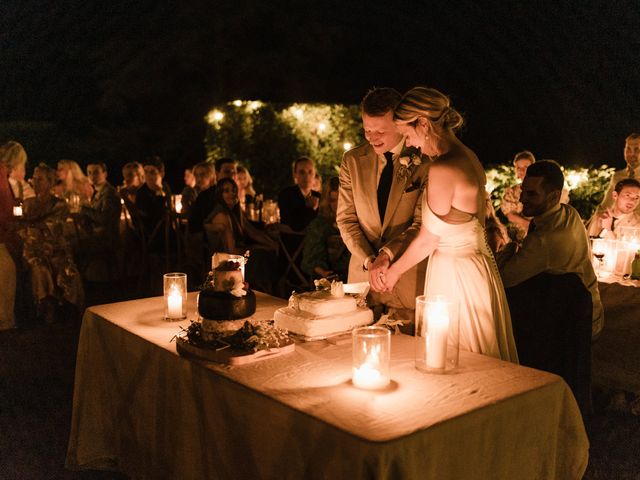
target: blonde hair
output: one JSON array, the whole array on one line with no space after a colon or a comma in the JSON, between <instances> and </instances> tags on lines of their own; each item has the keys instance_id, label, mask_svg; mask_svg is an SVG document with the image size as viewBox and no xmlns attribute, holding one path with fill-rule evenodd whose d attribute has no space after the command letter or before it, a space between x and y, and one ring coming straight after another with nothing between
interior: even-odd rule
<instances>
[{"instance_id":1,"label":"blonde hair","mask_svg":"<svg viewBox=\"0 0 640 480\"><path fill-rule=\"evenodd\" d=\"M65 191L75 191L80 192L80 187L90 182L83 172L78 163L72 160L67 160L65 159L58 162L58 166L62 166L68 169L69 173L64 181L64 185Z\"/></svg>"},{"instance_id":2,"label":"blonde hair","mask_svg":"<svg viewBox=\"0 0 640 480\"><path fill-rule=\"evenodd\" d=\"M536 160L534 155L531 151L525 150L524 150L519 152L514 156L513 164L515 165L516 162L520 160L530 160L533 164Z\"/></svg>"},{"instance_id":3,"label":"blonde hair","mask_svg":"<svg viewBox=\"0 0 640 480\"><path fill-rule=\"evenodd\" d=\"M138 178L140 184L144 183L144 171L142 166L140 162L135 161L131 162L125 164L122 168L122 173L123 177L126 177L126 173L130 171L134 173Z\"/></svg>"},{"instance_id":4,"label":"blonde hair","mask_svg":"<svg viewBox=\"0 0 640 480\"><path fill-rule=\"evenodd\" d=\"M415 123L419 117L425 117L433 124L439 126L444 129L449 129L456 130L463 125L464 120L461 114L451 107L451 103L449 97L434 89L426 87L415 87L404 94L394 113L394 121L404 124L411 123Z\"/></svg>"},{"instance_id":5,"label":"blonde hair","mask_svg":"<svg viewBox=\"0 0 640 480\"><path fill-rule=\"evenodd\" d=\"M25 165L27 161L27 154L22 145L15 141L9 141L0 147L0 165L4 165L8 170L10 172L21 165Z\"/></svg>"},{"instance_id":6,"label":"blonde hair","mask_svg":"<svg viewBox=\"0 0 640 480\"><path fill-rule=\"evenodd\" d=\"M238 176L241 173L245 173L247 178L247 184L245 188L245 194L251 195L252 197L256 197L256 192L254 188L253 187L253 179L250 173L246 167L239 165L237 167L237 172Z\"/></svg>"}]
</instances>

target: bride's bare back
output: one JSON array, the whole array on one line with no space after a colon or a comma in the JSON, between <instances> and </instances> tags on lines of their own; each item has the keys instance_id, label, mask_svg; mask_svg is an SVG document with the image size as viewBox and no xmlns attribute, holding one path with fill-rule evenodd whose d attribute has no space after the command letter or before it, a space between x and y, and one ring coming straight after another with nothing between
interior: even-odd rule
<instances>
[{"instance_id":1,"label":"bride's bare back","mask_svg":"<svg viewBox=\"0 0 640 480\"><path fill-rule=\"evenodd\" d=\"M430 210L448 223L460 223L467 220L465 213L476 217L484 224L485 209L484 186L486 182L486 178L483 167L474 152L456 139L451 144L448 150L434 161L430 167L427 190L427 199Z\"/></svg>"}]
</instances>

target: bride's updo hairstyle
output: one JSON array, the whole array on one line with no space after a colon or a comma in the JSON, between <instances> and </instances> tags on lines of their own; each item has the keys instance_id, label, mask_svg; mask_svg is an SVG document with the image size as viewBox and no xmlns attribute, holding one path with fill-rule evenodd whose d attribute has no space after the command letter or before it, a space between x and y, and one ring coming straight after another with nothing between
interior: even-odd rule
<instances>
[{"instance_id":1,"label":"bride's updo hairstyle","mask_svg":"<svg viewBox=\"0 0 640 480\"><path fill-rule=\"evenodd\" d=\"M430 120L432 124L439 126L444 129L451 129L455 131L461 127L464 122L462 115L453 108L452 109L449 97L434 89L425 87L415 87L404 94L394 113L394 122L402 124L408 124L415 125L419 117L425 117Z\"/></svg>"}]
</instances>

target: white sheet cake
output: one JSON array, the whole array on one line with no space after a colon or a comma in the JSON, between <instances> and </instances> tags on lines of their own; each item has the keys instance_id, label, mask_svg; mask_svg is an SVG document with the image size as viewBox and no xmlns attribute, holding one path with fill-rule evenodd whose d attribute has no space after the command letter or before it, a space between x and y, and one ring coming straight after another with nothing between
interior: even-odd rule
<instances>
[{"instance_id":1,"label":"white sheet cake","mask_svg":"<svg viewBox=\"0 0 640 480\"><path fill-rule=\"evenodd\" d=\"M274 315L275 325L281 328L285 328L291 333L301 336L307 340L315 340L324 338L349 331L353 328L371 324L373 320L373 313L368 307L358 307L356 298L350 295L336 296L325 290L298 294L293 294L290 299L288 307L278 309Z\"/></svg>"}]
</instances>

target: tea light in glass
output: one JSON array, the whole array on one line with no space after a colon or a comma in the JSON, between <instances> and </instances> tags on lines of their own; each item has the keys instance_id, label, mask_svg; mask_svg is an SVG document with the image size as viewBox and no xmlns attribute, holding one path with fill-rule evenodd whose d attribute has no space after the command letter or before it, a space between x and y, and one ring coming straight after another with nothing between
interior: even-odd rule
<instances>
[{"instance_id":1,"label":"tea light in glass","mask_svg":"<svg viewBox=\"0 0 640 480\"><path fill-rule=\"evenodd\" d=\"M163 275L164 287L165 313L164 319L171 321L182 320L186 318L187 314L186 306L187 302L187 275L184 273L179 273L168 273Z\"/></svg>"},{"instance_id":2,"label":"tea light in glass","mask_svg":"<svg viewBox=\"0 0 640 480\"><path fill-rule=\"evenodd\" d=\"M447 370L457 367L459 356L459 321L457 303L449 301L442 295L428 296L423 295L416 298L415 323L415 365L418 370L434 373L443 373Z\"/></svg>"},{"instance_id":3,"label":"tea light in glass","mask_svg":"<svg viewBox=\"0 0 640 480\"><path fill-rule=\"evenodd\" d=\"M352 330L352 382L355 387L369 390L382 389L388 386L390 382L390 331L382 327L362 327Z\"/></svg>"},{"instance_id":4,"label":"tea light in glass","mask_svg":"<svg viewBox=\"0 0 640 480\"><path fill-rule=\"evenodd\" d=\"M79 194L73 193L69 196L68 200L69 208L71 213L77 213L80 211L80 207L81 199Z\"/></svg>"},{"instance_id":5,"label":"tea light in glass","mask_svg":"<svg viewBox=\"0 0 640 480\"><path fill-rule=\"evenodd\" d=\"M183 206L182 205L182 195L173 195L172 197L172 201L174 212L180 214L182 211Z\"/></svg>"}]
</instances>

